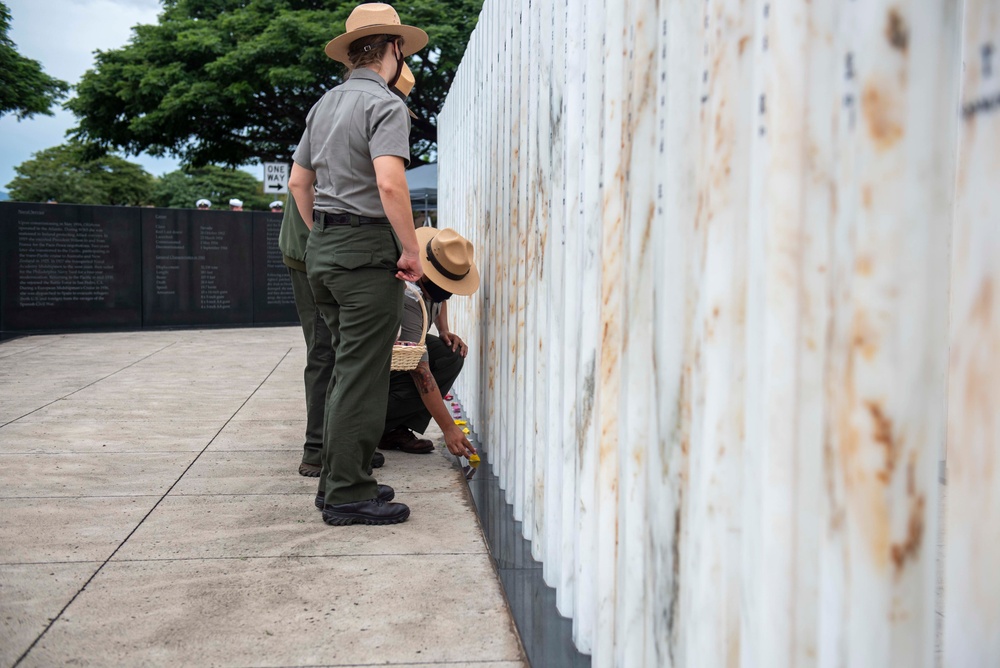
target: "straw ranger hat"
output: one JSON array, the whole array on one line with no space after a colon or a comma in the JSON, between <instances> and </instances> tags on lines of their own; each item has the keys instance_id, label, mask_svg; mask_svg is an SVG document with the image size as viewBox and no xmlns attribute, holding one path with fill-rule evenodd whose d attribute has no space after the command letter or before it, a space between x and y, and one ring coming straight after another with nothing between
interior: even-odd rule
<instances>
[{"instance_id":1,"label":"straw ranger hat","mask_svg":"<svg viewBox=\"0 0 1000 668\"><path fill-rule=\"evenodd\" d=\"M396 35L403 38L404 44L402 49L404 57L410 56L424 48L428 42L428 36L424 31L416 27L402 24L395 9L385 3L370 3L359 5L353 10L346 22L346 32L330 41L324 49L328 57L351 67L348 50L351 43L360 38L379 34Z\"/></svg>"},{"instance_id":2,"label":"straw ranger hat","mask_svg":"<svg viewBox=\"0 0 1000 668\"><path fill-rule=\"evenodd\" d=\"M423 227L416 230L421 264L425 275L435 284L453 294L465 296L473 294L478 290L480 277L474 261L474 250L472 244L452 229L448 228L439 230L431 227Z\"/></svg>"}]
</instances>

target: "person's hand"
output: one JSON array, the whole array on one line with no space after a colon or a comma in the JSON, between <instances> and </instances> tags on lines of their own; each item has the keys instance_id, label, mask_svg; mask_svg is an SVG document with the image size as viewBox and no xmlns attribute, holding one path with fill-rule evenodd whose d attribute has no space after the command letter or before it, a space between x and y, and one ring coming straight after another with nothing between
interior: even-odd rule
<instances>
[{"instance_id":1,"label":"person's hand","mask_svg":"<svg viewBox=\"0 0 1000 668\"><path fill-rule=\"evenodd\" d=\"M418 253L414 252L411 253L404 251L397 263L398 270L395 278L406 281L415 282L419 280L423 274Z\"/></svg>"},{"instance_id":2,"label":"person's hand","mask_svg":"<svg viewBox=\"0 0 1000 668\"><path fill-rule=\"evenodd\" d=\"M468 351L468 345L458 336L448 331L441 333L440 337L443 343L449 347L450 347L453 352L458 352L464 359L467 355Z\"/></svg>"},{"instance_id":3,"label":"person's hand","mask_svg":"<svg viewBox=\"0 0 1000 668\"><path fill-rule=\"evenodd\" d=\"M468 458L471 454L476 454L476 450L467 439L466 436L457 425L453 425L452 427L446 430L444 434L446 446L451 454Z\"/></svg>"}]
</instances>

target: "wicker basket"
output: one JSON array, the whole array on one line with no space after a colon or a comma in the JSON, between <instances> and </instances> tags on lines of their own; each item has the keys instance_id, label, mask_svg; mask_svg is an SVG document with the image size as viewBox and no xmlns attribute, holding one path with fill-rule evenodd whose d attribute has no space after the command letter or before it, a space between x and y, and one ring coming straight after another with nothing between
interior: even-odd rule
<instances>
[{"instance_id":1,"label":"wicker basket","mask_svg":"<svg viewBox=\"0 0 1000 668\"><path fill-rule=\"evenodd\" d=\"M419 294L414 293L421 308L423 319L423 325L419 342L415 344L404 345L397 341L392 350L391 365L391 371L409 371L416 368L427 349L425 341L428 324L428 316L424 300Z\"/></svg>"}]
</instances>

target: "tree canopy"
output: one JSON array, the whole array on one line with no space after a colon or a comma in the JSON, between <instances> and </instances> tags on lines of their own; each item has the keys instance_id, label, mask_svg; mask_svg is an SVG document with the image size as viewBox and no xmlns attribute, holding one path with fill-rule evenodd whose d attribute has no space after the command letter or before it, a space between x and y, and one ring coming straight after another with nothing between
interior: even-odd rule
<instances>
[{"instance_id":1,"label":"tree canopy","mask_svg":"<svg viewBox=\"0 0 1000 668\"><path fill-rule=\"evenodd\" d=\"M20 201L43 202L53 198L60 203L111 205L142 205L148 203L153 185L153 177L140 166L115 155L109 154L93 159L87 157L83 148L74 142L39 151L31 158L15 168L16 176L7 186L11 200Z\"/></svg>"},{"instance_id":2,"label":"tree canopy","mask_svg":"<svg viewBox=\"0 0 1000 668\"><path fill-rule=\"evenodd\" d=\"M14 112L19 120L39 114L52 115L51 107L60 99L64 97L69 89L69 84L44 73L40 64L19 54L14 43L8 36L11 23L11 14L6 4L0 1L0 117Z\"/></svg>"},{"instance_id":3,"label":"tree canopy","mask_svg":"<svg viewBox=\"0 0 1000 668\"><path fill-rule=\"evenodd\" d=\"M230 198L237 198L244 202L244 210L266 210L275 196L262 194L262 183L245 171L209 165L197 168L187 167L166 174L159 179L154 187L151 199L153 204L160 207L183 208L194 208L197 199L205 198L211 201L214 209L227 209Z\"/></svg>"},{"instance_id":4,"label":"tree canopy","mask_svg":"<svg viewBox=\"0 0 1000 668\"><path fill-rule=\"evenodd\" d=\"M65 105L80 118L73 136L97 150L119 149L131 154L172 155L193 166L211 163L234 165L273 160L288 162L304 128L306 113L325 91L341 82L345 68L324 55L325 42L340 33L357 0L163 0L164 9L157 24L135 26L130 42L120 49L98 52L95 68L87 72L77 87L77 95ZM417 82L407 105L417 114L411 135L413 160L427 159L436 149L436 115L447 93L484 0L398 0L393 4L404 22L424 28L430 37L430 47L407 59Z\"/></svg>"}]
</instances>

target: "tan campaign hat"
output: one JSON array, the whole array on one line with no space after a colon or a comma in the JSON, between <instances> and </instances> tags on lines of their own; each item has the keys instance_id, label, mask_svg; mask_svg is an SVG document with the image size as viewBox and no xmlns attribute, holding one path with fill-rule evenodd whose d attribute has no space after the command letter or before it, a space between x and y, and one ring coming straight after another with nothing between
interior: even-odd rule
<instances>
[{"instance_id":1,"label":"tan campaign hat","mask_svg":"<svg viewBox=\"0 0 1000 668\"><path fill-rule=\"evenodd\" d=\"M415 85L415 78L412 72L405 62L404 64L398 80L394 87L401 93L404 99L409 96L410 93Z\"/></svg>"},{"instance_id":2,"label":"tan campaign hat","mask_svg":"<svg viewBox=\"0 0 1000 668\"><path fill-rule=\"evenodd\" d=\"M412 90L415 84L415 78L409 67L404 63L398 80L393 90L402 98L404 102ZM416 119L417 117L415 113L407 107L407 111L412 118Z\"/></svg>"},{"instance_id":3,"label":"tan campaign hat","mask_svg":"<svg viewBox=\"0 0 1000 668\"><path fill-rule=\"evenodd\" d=\"M325 48L325 52L329 57L350 67L348 52L350 44L362 37L381 34L397 35L403 38L404 42L402 49L404 57L412 55L425 47L428 42L428 36L421 28L401 24L398 14L390 5L382 3L369 3L357 6L346 21L346 32L330 41Z\"/></svg>"},{"instance_id":4,"label":"tan campaign hat","mask_svg":"<svg viewBox=\"0 0 1000 668\"><path fill-rule=\"evenodd\" d=\"M447 291L457 295L470 295L478 291L480 278L478 270L474 262L474 250L472 244L453 229L447 228L439 230L432 227L420 227L416 231L421 263L424 273L434 284Z\"/></svg>"}]
</instances>

